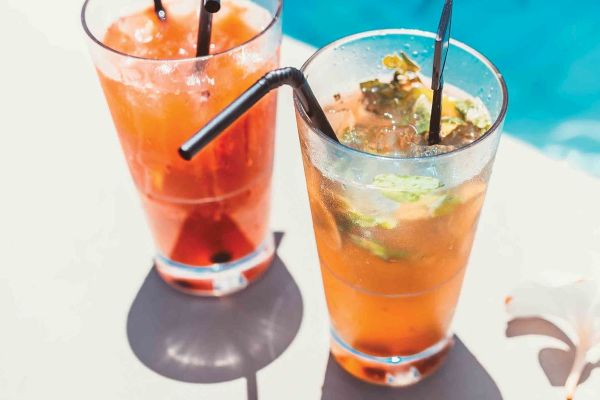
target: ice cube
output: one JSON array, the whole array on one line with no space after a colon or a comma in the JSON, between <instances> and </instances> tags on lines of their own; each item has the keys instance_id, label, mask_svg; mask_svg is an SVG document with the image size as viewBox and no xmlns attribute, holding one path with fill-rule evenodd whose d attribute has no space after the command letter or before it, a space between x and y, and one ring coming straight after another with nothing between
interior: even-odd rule
<instances>
[{"instance_id":1,"label":"ice cube","mask_svg":"<svg viewBox=\"0 0 600 400\"><path fill-rule=\"evenodd\" d=\"M472 142L478 138L482 131L475 126L469 123L469 124L460 125L455 128L447 135L442 139L442 144L449 146L461 147Z\"/></svg>"},{"instance_id":2,"label":"ice cube","mask_svg":"<svg viewBox=\"0 0 600 400\"><path fill-rule=\"evenodd\" d=\"M388 155L392 154L397 155L403 154L410 148L412 144L418 143L422 143L422 136L418 134L415 128L411 125L389 125L391 126L376 127L372 127L370 137L372 138L370 147L378 154Z\"/></svg>"},{"instance_id":3,"label":"ice cube","mask_svg":"<svg viewBox=\"0 0 600 400\"><path fill-rule=\"evenodd\" d=\"M402 221L413 221L417 220L426 219L430 217L431 213L427 206L422 202L416 202L412 203L404 203L399 207L397 209L394 216L397 220Z\"/></svg>"},{"instance_id":4,"label":"ice cube","mask_svg":"<svg viewBox=\"0 0 600 400\"><path fill-rule=\"evenodd\" d=\"M134 36L136 40L141 43L147 43L151 42L154 38L156 31L156 27L151 20L147 20L145 24L141 27L135 30Z\"/></svg>"},{"instance_id":5,"label":"ice cube","mask_svg":"<svg viewBox=\"0 0 600 400\"><path fill-rule=\"evenodd\" d=\"M368 131L362 127L357 126L352 128L347 128L341 132L338 136L341 143L349 147L361 150L367 151L368 141Z\"/></svg>"},{"instance_id":6,"label":"ice cube","mask_svg":"<svg viewBox=\"0 0 600 400\"><path fill-rule=\"evenodd\" d=\"M157 31L156 22L149 18L147 14L140 14L138 15L132 15L120 19L117 24L118 28L123 35L139 43L149 43L154 37Z\"/></svg>"}]
</instances>

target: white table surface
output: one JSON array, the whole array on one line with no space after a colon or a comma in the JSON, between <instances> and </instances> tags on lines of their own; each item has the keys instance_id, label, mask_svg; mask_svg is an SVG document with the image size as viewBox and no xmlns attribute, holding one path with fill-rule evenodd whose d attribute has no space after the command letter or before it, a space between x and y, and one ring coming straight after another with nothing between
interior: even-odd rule
<instances>
[{"instance_id":1,"label":"white table surface","mask_svg":"<svg viewBox=\"0 0 600 400\"><path fill-rule=\"evenodd\" d=\"M557 346L557 340L535 335L506 338L507 320L503 307L503 296L520 280L546 268L576 270L600 266L600 181L543 156L536 150L508 136L503 137L454 326L460 341L445 368L424 383L407 390L387 390L360 383L344 374L328 357L327 319L289 90L281 89L280 96L272 226L285 234L279 249L280 262L259 289L219 302L193 299L168 290L151 272L152 243L85 45L78 18L80 1L42 2L5 0L2 21L2 58L0 78L1 127L0 168L2 191L0 214L0 245L3 264L0 273L0 399L262 399L411 399L415 400L516 399L561 399L562 388L551 386L563 379L570 355L544 348ZM286 38L283 48L283 64L299 66L314 49ZM243 377L235 376L226 382L215 368L233 369L238 362L256 370L256 388ZM576 400L597 399L600 392L600 367L580 387ZM544 323L513 324L512 333L544 330ZM272 294L273 303L245 313L244 306ZM192 353L206 343L214 347L210 354ZM199 332L209 332L220 337L197 338ZM270 362L259 366L252 357ZM211 307L224 311L216 317ZM155 304L166 305L155 313Z\"/></svg>"}]
</instances>

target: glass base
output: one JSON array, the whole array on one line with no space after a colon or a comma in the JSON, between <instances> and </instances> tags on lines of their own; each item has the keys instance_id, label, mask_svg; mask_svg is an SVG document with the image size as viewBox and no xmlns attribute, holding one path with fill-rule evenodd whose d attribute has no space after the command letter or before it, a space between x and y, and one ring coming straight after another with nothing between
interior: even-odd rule
<instances>
[{"instance_id":1,"label":"glass base","mask_svg":"<svg viewBox=\"0 0 600 400\"><path fill-rule=\"evenodd\" d=\"M170 259L161 254L157 254L155 258L155 266L160 276L169 284L178 290L193 295L218 297L227 295L241 290L260 277L270 266L273 258L275 249L273 236L270 232L265 240L254 252L234 261L223 263L218 263L202 266L190 265L177 262Z\"/></svg>"},{"instance_id":2,"label":"glass base","mask_svg":"<svg viewBox=\"0 0 600 400\"><path fill-rule=\"evenodd\" d=\"M340 366L350 374L364 381L375 384L393 387L402 387L412 385L422 380L437 370L446 358L454 342L451 335L423 351L417 354L385 357L374 356L363 353L351 347L342 340L332 328L331 333L331 352Z\"/></svg>"}]
</instances>

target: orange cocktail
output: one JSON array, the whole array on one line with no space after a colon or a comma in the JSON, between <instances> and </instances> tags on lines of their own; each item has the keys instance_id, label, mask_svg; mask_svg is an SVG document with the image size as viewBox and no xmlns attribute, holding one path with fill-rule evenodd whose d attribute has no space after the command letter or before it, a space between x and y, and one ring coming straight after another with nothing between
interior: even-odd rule
<instances>
[{"instance_id":1,"label":"orange cocktail","mask_svg":"<svg viewBox=\"0 0 600 400\"><path fill-rule=\"evenodd\" d=\"M274 95L267 96L191 162L182 160L177 153L178 146L262 75L278 65L280 36L279 1L273 1L270 10L247 0L228 0L213 18L210 56L195 58L200 2L181 0L164 1L167 18L161 22L150 4L131 1L131 9L124 10L121 2L105 2L98 6L89 0L84 7L84 20L92 41L92 52L98 73L132 176L140 194L157 247L156 267L166 281L183 290L200 294L221 295L241 289L264 272L273 256L273 243L269 229L270 187L273 157L276 99ZM89 23L97 13L103 15L99 22Z\"/></svg>"},{"instance_id":2,"label":"orange cocktail","mask_svg":"<svg viewBox=\"0 0 600 400\"><path fill-rule=\"evenodd\" d=\"M446 68L449 78L444 90L441 125L441 144L429 146L428 140L432 93L425 71L431 70L434 35L419 31L383 30L349 36L322 49L304 65L303 70L321 103L340 143L335 142L316 129L296 99L296 109L308 192L325 293L331 322L331 350L337 361L350 373L369 382L391 386L404 386L418 382L438 368L452 345L451 325L489 179L506 107L506 93L504 83L493 66L475 51L463 45L452 44Z\"/></svg>"}]
</instances>

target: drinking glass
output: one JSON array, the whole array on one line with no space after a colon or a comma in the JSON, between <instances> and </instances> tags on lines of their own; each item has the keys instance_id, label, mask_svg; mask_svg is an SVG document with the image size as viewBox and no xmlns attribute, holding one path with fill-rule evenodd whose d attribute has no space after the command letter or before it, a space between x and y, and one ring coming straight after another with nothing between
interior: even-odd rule
<instances>
[{"instance_id":1,"label":"drinking glass","mask_svg":"<svg viewBox=\"0 0 600 400\"><path fill-rule=\"evenodd\" d=\"M445 68L445 81L472 96L479 96L491 114L493 124L488 131L472 143L444 154L426 150L417 157L395 157L370 154L344 146L332 140L313 125L295 97L295 107L314 230L331 324L331 350L337 361L345 370L366 381L387 386L405 386L419 381L439 367L452 345L451 323L460 291L502 128L507 106L507 91L503 78L493 64L478 52L452 39ZM320 103L326 106L345 93L356 93L359 83L376 78L389 81L390 72L380 63L384 56L403 51L422 66L422 71L431 71L434 52L435 33L401 29L372 31L343 38L319 50L301 67ZM378 177L391 174L438 182L442 188L426 199L413 199L401 204L389 199L375 183Z\"/></svg>"},{"instance_id":2,"label":"drinking glass","mask_svg":"<svg viewBox=\"0 0 600 400\"><path fill-rule=\"evenodd\" d=\"M103 43L108 27L116 23L122 37L132 36L142 46L158 23L169 23L174 16L198 13L200 2L196 0L164 0L167 20L126 18L133 13L152 7L152 2L145 0L86 0L82 10L82 23L87 34L90 51L134 182L138 190L156 246L155 265L162 278L174 287L193 294L219 296L240 290L259 277L269 267L274 251L273 237L269 229L270 198L276 107L275 94L268 95L192 161L184 161L178 154L178 146L266 72L278 66L281 37L281 0L230 0L246 10L237 15L223 16L225 23L235 24L231 32L244 29L238 22L242 21L257 32L251 39L231 48L226 45L229 38L218 37L214 40L224 48L203 58L190 55L165 59L146 58L124 53ZM198 27L197 21L191 25L188 36L195 40Z\"/></svg>"}]
</instances>

